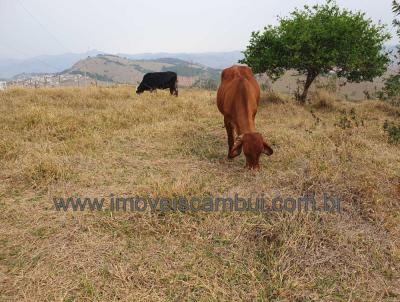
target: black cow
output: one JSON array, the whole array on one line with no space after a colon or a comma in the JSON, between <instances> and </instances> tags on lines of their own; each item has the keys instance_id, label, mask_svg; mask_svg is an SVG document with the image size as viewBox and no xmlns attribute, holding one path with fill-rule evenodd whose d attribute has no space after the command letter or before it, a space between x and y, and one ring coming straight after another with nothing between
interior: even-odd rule
<instances>
[{"instance_id":1,"label":"black cow","mask_svg":"<svg viewBox=\"0 0 400 302\"><path fill-rule=\"evenodd\" d=\"M177 81L177 74L174 72L168 71L166 72L159 72L149 73L145 74L142 81L138 87L136 91L137 94L141 94L145 91L153 91L157 89L170 89L170 94L173 95L178 96Z\"/></svg>"}]
</instances>

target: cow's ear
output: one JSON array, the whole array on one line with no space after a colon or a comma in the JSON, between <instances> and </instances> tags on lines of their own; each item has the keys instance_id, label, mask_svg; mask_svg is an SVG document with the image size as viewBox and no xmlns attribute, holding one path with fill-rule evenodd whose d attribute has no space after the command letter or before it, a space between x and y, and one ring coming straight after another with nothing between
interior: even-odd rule
<instances>
[{"instance_id":1,"label":"cow's ear","mask_svg":"<svg viewBox=\"0 0 400 302\"><path fill-rule=\"evenodd\" d=\"M242 137L243 136L238 136L231 150L230 151L229 157L232 158L234 158L240 155L242 151L243 142Z\"/></svg>"},{"instance_id":2,"label":"cow's ear","mask_svg":"<svg viewBox=\"0 0 400 302\"><path fill-rule=\"evenodd\" d=\"M264 145L263 153L269 156L271 156L273 154L273 150L264 140L263 143L263 147Z\"/></svg>"}]
</instances>

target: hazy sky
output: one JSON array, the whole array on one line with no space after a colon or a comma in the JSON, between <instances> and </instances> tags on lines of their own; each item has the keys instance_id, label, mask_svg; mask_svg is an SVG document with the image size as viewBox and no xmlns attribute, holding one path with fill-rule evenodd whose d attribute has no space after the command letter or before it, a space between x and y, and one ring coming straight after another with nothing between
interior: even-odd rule
<instances>
[{"instance_id":1,"label":"hazy sky","mask_svg":"<svg viewBox=\"0 0 400 302\"><path fill-rule=\"evenodd\" d=\"M90 49L95 49L112 53L173 52L196 52L241 50L245 48L252 31L261 29L268 24L276 24L276 15L285 16L296 7L301 7L305 4L323 3L324 0L200 0L193 1L163 0L115 0L109 1L95 0L0 0L0 56L24 58L42 54L56 54L70 52L84 52ZM390 31L393 32L391 25L393 16L391 10L391 0L337 0L338 5L354 10L362 10L376 22L380 20L389 26ZM394 38L390 43L397 43Z\"/></svg>"}]
</instances>

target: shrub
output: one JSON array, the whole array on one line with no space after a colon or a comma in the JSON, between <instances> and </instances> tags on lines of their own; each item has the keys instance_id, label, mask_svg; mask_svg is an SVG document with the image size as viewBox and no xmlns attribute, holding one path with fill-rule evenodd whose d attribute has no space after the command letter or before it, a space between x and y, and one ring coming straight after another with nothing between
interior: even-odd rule
<instances>
[{"instance_id":1,"label":"shrub","mask_svg":"<svg viewBox=\"0 0 400 302\"><path fill-rule=\"evenodd\" d=\"M384 131L387 133L388 137L388 142L392 144L398 144L400 141L400 124L398 125L392 122L389 122L386 120L383 126Z\"/></svg>"},{"instance_id":2,"label":"shrub","mask_svg":"<svg viewBox=\"0 0 400 302\"><path fill-rule=\"evenodd\" d=\"M378 98L382 100L387 101L394 105L400 106L400 75L393 75L391 76L385 80L385 84L382 90L378 94Z\"/></svg>"},{"instance_id":3,"label":"shrub","mask_svg":"<svg viewBox=\"0 0 400 302\"><path fill-rule=\"evenodd\" d=\"M208 90L212 90L214 91L218 89L218 83L216 80L209 78L199 78L193 85L193 87L197 87L202 88Z\"/></svg>"},{"instance_id":4,"label":"shrub","mask_svg":"<svg viewBox=\"0 0 400 302\"><path fill-rule=\"evenodd\" d=\"M348 111L344 110L341 111L341 116L340 116L338 121L334 124L335 126L344 129L342 130L349 129L356 127L364 126L364 120L357 117L357 116L356 112L354 108L352 108Z\"/></svg>"},{"instance_id":5,"label":"shrub","mask_svg":"<svg viewBox=\"0 0 400 302\"><path fill-rule=\"evenodd\" d=\"M337 101L335 95L325 90L317 90L311 94L310 102L312 107L313 108L317 109L334 110L335 108L335 101Z\"/></svg>"},{"instance_id":6,"label":"shrub","mask_svg":"<svg viewBox=\"0 0 400 302\"><path fill-rule=\"evenodd\" d=\"M261 97L261 101L267 103L273 103L278 104L285 103L287 102L287 98L281 94L274 91L268 91L270 92L263 93Z\"/></svg>"},{"instance_id":7,"label":"shrub","mask_svg":"<svg viewBox=\"0 0 400 302\"><path fill-rule=\"evenodd\" d=\"M377 95L379 99L383 100L388 101L394 105L400 106L400 74L398 73L395 75L391 75L389 78L385 79L384 87ZM398 1L394 0L392 2L392 10L396 17L400 15L400 4ZM393 21L393 26L396 28L397 36L400 37L400 20L396 18ZM397 58L400 54L400 49L398 45L397 50Z\"/></svg>"}]
</instances>

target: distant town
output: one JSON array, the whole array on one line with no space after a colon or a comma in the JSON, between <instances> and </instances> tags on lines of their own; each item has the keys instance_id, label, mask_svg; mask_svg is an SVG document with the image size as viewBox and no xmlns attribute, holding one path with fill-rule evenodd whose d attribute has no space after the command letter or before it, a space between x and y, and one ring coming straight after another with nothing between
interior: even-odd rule
<instances>
[{"instance_id":1,"label":"distant town","mask_svg":"<svg viewBox=\"0 0 400 302\"><path fill-rule=\"evenodd\" d=\"M97 85L99 82L87 76L79 74L52 74L21 74L14 78L10 80L6 81L0 81L0 89L5 89L6 87L10 87L15 86L32 88L47 87L52 87L73 86L78 87L82 86ZM107 85L107 82L101 82L102 85Z\"/></svg>"}]
</instances>

